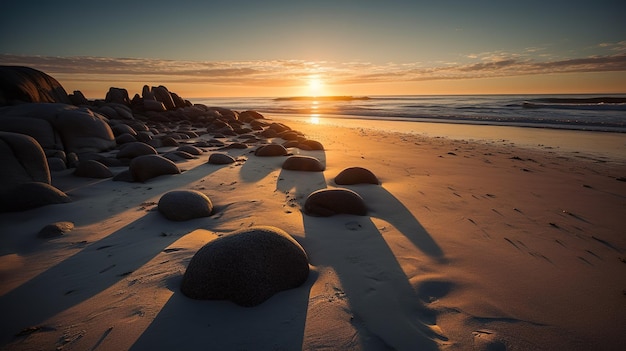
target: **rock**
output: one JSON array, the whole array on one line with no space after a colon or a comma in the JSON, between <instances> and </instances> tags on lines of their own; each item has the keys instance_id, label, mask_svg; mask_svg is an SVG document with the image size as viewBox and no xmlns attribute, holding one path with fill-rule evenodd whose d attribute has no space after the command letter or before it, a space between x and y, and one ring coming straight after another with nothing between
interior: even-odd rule
<instances>
[{"instance_id":1,"label":"rock","mask_svg":"<svg viewBox=\"0 0 626 351\"><path fill-rule=\"evenodd\" d=\"M195 299L226 299L242 306L251 307L262 303L278 292L300 286L306 281L309 273L308 257L303 248L288 234L282 230L274 227L252 227L230 234L225 235L206 244L193 256L182 279L181 290L185 296Z\"/></svg>"},{"instance_id":2,"label":"rock","mask_svg":"<svg viewBox=\"0 0 626 351\"><path fill-rule=\"evenodd\" d=\"M129 143L123 144L120 150L116 156L119 159L125 158L128 159L132 159L139 156L146 155L157 155L158 153L156 149L151 146L141 142L131 142Z\"/></svg>"},{"instance_id":3,"label":"rock","mask_svg":"<svg viewBox=\"0 0 626 351\"><path fill-rule=\"evenodd\" d=\"M336 176L334 180L336 184L341 185L364 184L380 184L378 178L370 171L364 168L358 167L352 167L343 170Z\"/></svg>"},{"instance_id":4,"label":"rock","mask_svg":"<svg viewBox=\"0 0 626 351\"><path fill-rule=\"evenodd\" d=\"M363 216L367 214L367 209L364 201L360 195L349 189L338 188L336 189L321 189L310 194L305 201L304 210L305 214L313 216L327 217L337 214L351 214Z\"/></svg>"},{"instance_id":5,"label":"rock","mask_svg":"<svg viewBox=\"0 0 626 351\"><path fill-rule=\"evenodd\" d=\"M51 183L50 173L45 154L41 147L35 139L26 135L14 133L0 132L0 163L2 170L0 173L0 193L8 190L20 184L31 182Z\"/></svg>"},{"instance_id":6,"label":"rock","mask_svg":"<svg viewBox=\"0 0 626 351\"><path fill-rule=\"evenodd\" d=\"M42 72L28 67L18 66L0 66L0 106L21 104L22 103L57 103L70 104L72 103L65 90L57 80Z\"/></svg>"},{"instance_id":7,"label":"rock","mask_svg":"<svg viewBox=\"0 0 626 351\"><path fill-rule=\"evenodd\" d=\"M229 155L221 153L214 153L209 156L208 163L213 164L220 164L218 165L227 164L231 164L235 162L236 162L235 158Z\"/></svg>"},{"instance_id":8,"label":"rock","mask_svg":"<svg viewBox=\"0 0 626 351\"><path fill-rule=\"evenodd\" d=\"M302 149L315 150L324 150L324 149L323 145L319 142L318 141L310 140L306 139L308 140L303 141L297 146Z\"/></svg>"},{"instance_id":9,"label":"rock","mask_svg":"<svg viewBox=\"0 0 626 351\"><path fill-rule=\"evenodd\" d=\"M256 111L248 110L249 111L244 111L239 114L239 120L240 120L244 122L250 122L257 119L264 119L263 115Z\"/></svg>"},{"instance_id":10,"label":"rock","mask_svg":"<svg viewBox=\"0 0 626 351\"><path fill-rule=\"evenodd\" d=\"M314 157L298 155L293 155L295 156L291 156L285 160L282 166L282 169L289 170L299 171L320 172L324 171L325 167L318 159Z\"/></svg>"},{"instance_id":11,"label":"rock","mask_svg":"<svg viewBox=\"0 0 626 351\"><path fill-rule=\"evenodd\" d=\"M84 95L80 90L76 90L72 92L74 93L73 94L69 94L68 96L72 104L78 106L83 105L87 105L90 103L89 102Z\"/></svg>"},{"instance_id":12,"label":"rock","mask_svg":"<svg viewBox=\"0 0 626 351\"><path fill-rule=\"evenodd\" d=\"M37 182L29 182L20 184L11 188L7 191L0 194L0 212L8 212L21 211L53 204L58 204L71 202L71 199L63 192L47 183Z\"/></svg>"},{"instance_id":13,"label":"rock","mask_svg":"<svg viewBox=\"0 0 626 351\"><path fill-rule=\"evenodd\" d=\"M85 161L81 161L76 169L73 174L78 177L93 178L104 179L113 177L113 173L111 171L107 166L102 163L95 160L87 160Z\"/></svg>"},{"instance_id":14,"label":"rock","mask_svg":"<svg viewBox=\"0 0 626 351\"><path fill-rule=\"evenodd\" d=\"M43 238L52 238L61 236L64 234L69 232L74 229L74 223L67 221L57 222L49 224L42 228L38 233L38 237Z\"/></svg>"},{"instance_id":15,"label":"rock","mask_svg":"<svg viewBox=\"0 0 626 351\"><path fill-rule=\"evenodd\" d=\"M196 218L207 217L211 215L213 211L213 206L211 200L204 194L198 191L192 190L178 190L176 191L171 191L163 195L158 202L158 211L169 220L176 221L184 221Z\"/></svg>"},{"instance_id":16,"label":"rock","mask_svg":"<svg viewBox=\"0 0 626 351\"><path fill-rule=\"evenodd\" d=\"M37 135L57 136L58 140L62 142L62 147L58 147L56 141L54 149L63 149L66 153L73 152L79 153L105 151L115 147L114 136L106 118L86 108L81 108L71 105L52 103L31 103L0 108L0 120L7 118L23 118L21 124L26 125L34 123L38 123L40 130ZM33 121L33 119L46 121L51 126L51 130L44 130L49 126ZM39 144L47 145L51 140L43 138Z\"/></svg>"},{"instance_id":17,"label":"rock","mask_svg":"<svg viewBox=\"0 0 626 351\"><path fill-rule=\"evenodd\" d=\"M144 155L136 157L132 160L129 166L129 169L134 181L144 182L150 179L161 175L174 174L180 174L180 170L175 163L159 155Z\"/></svg>"},{"instance_id":18,"label":"rock","mask_svg":"<svg viewBox=\"0 0 626 351\"><path fill-rule=\"evenodd\" d=\"M203 152L200 148L190 145L183 145L185 146L181 146L176 150L186 152L190 154L198 156L202 154Z\"/></svg>"},{"instance_id":19,"label":"rock","mask_svg":"<svg viewBox=\"0 0 626 351\"><path fill-rule=\"evenodd\" d=\"M130 100L128 92L126 89L120 88L110 87L105 97L105 102L108 103L115 103L130 106Z\"/></svg>"},{"instance_id":20,"label":"rock","mask_svg":"<svg viewBox=\"0 0 626 351\"><path fill-rule=\"evenodd\" d=\"M144 97L143 103L143 107L144 107L146 111L150 111L161 112L166 110L166 109L165 105L161 102L156 100L145 99Z\"/></svg>"},{"instance_id":21,"label":"rock","mask_svg":"<svg viewBox=\"0 0 626 351\"><path fill-rule=\"evenodd\" d=\"M67 169L67 167L63 159L62 159L58 157L51 157L47 158L48 167L51 173L52 172L57 172L62 171Z\"/></svg>"},{"instance_id":22,"label":"rock","mask_svg":"<svg viewBox=\"0 0 626 351\"><path fill-rule=\"evenodd\" d=\"M112 126L111 127L112 131L116 137L121 135L124 134L129 134L133 136L137 136L137 132L135 129L128 125L123 123L119 123Z\"/></svg>"},{"instance_id":23,"label":"rock","mask_svg":"<svg viewBox=\"0 0 626 351\"><path fill-rule=\"evenodd\" d=\"M125 133L120 135L115 138L116 144L121 145L136 142L137 140L138 139L134 136L128 133Z\"/></svg>"},{"instance_id":24,"label":"rock","mask_svg":"<svg viewBox=\"0 0 626 351\"><path fill-rule=\"evenodd\" d=\"M263 157L268 156L284 156L288 154L288 153L287 149L283 146L278 144L269 144L260 147L255 151L255 155Z\"/></svg>"},{"instance_id":25,"label":"rock","mask_svg":"<svg viewBox=\"0 0 626 351\"><path fill-rule=\"evenodd\" d=\"M162 102L166 110L171 110L175 109L175 104L170 93L166 87L164 86L160 86L156 87L152 87L151 91L154 95L157 101L158 101Z\"/></svg>"}]
</instances>

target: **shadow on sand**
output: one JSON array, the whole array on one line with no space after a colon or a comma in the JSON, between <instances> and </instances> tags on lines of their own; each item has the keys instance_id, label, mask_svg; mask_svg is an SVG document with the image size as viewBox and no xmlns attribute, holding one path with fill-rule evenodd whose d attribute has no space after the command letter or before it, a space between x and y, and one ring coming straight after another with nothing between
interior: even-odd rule
<instances>
[{"instance_id":1,"label":"shadow on sand","mask_svg":"<svg viewBox=\"0 0 626 351\"><path fill-rule=\"evenodd\" d=\"M445 262L444 253L411 212L394 196L380 185L359 185L349 187L360 194L366 202L371 216L338 215L331 218L313 217L303 214L305 237L302 242L310 257L311 265L332 268L339 279L342 292L353 314L351 323L357 334L362 348L366 349L431 350L438 350L438 342L447 340L440 332L436 324L436 314L423 303L424 298L410 283L399 262L371 217L381 218L392 225L425 255L423 259L441 263ZM323 173L296 172L282 171L276 189L290 194L297 199L302 208L308 193L327 187Z\"/></svg>"}]
</instances>

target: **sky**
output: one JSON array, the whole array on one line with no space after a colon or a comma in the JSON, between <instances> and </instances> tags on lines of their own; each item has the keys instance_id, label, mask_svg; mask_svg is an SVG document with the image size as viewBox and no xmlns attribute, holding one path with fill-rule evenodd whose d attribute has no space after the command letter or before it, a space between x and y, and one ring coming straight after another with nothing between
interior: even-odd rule
<instances>
[{"instance_id":1,"label":"sky","mask_svg":"<svg viewBox=\"0 0 626 351\"><path fill-rule=\"evenodd\" d=\"M6 0L0 14L0 65L22 65L41 70L57 79L69 91L80 90L89 98L103 98L109 87L127 88L132 97L144 85L164 85L185 98L198 97L340 95L485 94L576 93L626 93L626 0L570 1L449 0L377 1L364 0L276 1L221 0L203 1L182 0L174 1L50 1L40 4L24 1Z\"/></svg>"}]
</instances>

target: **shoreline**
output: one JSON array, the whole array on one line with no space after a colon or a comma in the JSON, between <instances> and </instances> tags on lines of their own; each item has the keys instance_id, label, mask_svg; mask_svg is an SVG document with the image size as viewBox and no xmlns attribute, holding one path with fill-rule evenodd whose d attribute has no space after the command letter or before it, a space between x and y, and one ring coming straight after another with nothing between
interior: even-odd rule
<instances>
[{"instance_id":1,"label":"shoreline","mask_svg":"<svg viewBox=\"0 0 626 351\"><path fill-rule=\"evenodd\" d=\"M271 119L323 125L356 128L378 129L384 131L433 137L441 137L451 139L503 144L514 144L519 147L574 154L596 159L601 162L615 162L626 165L626 133L614 132L516 126L485 124L411 121L397 120L374 119L367 117L331 115L332 117L289 114L271 114Z\"/></svg>"}]
</instances>

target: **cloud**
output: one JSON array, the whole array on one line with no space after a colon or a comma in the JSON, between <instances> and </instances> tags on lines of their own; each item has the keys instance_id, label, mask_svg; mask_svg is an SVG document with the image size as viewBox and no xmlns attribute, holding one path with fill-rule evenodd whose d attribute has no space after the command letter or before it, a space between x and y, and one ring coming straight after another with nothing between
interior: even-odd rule
<instances>
[{"instance_id":1,"label":"cloud","mask_svg":"<svg viewBox=\"0 0 626 351\"><path fill-rule=\"evenodd\" d=\"M71 79L75 81L130 82L189 83L213 84L218 85L271 87L304 85L309 77L314 74L319 76L328 84L364 84L368 83L421 81L451 79L467 79L546 74L621 71L626 71L626 53L620 52L611 55L541 61L524 54L511 54L500 52L467 55L469 61L462 63L439 63L429 64L422 62L377 64L361 61L340 63L334 62L291 60L246 61L184 61L130 58L28 56L0 54L0 65L23 65L41 70L57 78ZM625 46L626 42L601 44L616 49Z\"/></svg>"}]
</instances>

